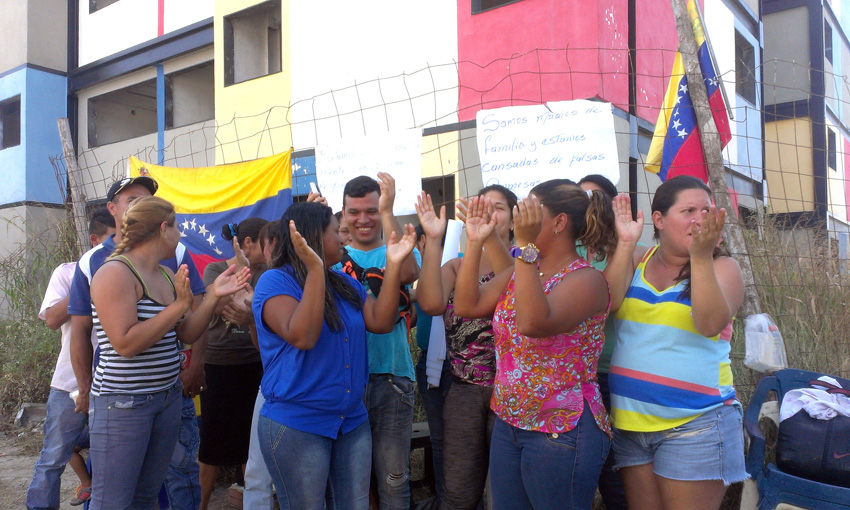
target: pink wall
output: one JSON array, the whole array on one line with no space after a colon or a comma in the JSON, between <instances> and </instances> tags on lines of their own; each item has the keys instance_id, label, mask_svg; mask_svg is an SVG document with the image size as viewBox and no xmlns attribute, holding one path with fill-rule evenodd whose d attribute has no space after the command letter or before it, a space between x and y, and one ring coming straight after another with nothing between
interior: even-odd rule
<instances>
[{"instance_id":1,"label":"pink wall","mask_svg":"<svg viewBox=\"0 0 850 510\"><path fill-rule=\"evenodd\" d=\"M598 97L611 102L624 110L628 110L628 0L592 0L574 1L552 0L524 0L471 16L471 0L460 0L458 4L458 30L461 120L473 119L478 109L581 98ZM636 3L637 115L655 124L668 82L678 41L670 0L641 0Z\"/></svg>"},{"instance_id":2,"label":"pink wall","mask_svg":"<svg viewBox=\"0 0 850 510\"><path fill-rule=\"evenodd\" d=\"M475 15L471 14L471 0L458 1L458 42L460 90L460 121L474 119L478 109L583 98L600 97L624 109L628 109L628 23L627 0L584 0L580 2L557 0L524 0Z\"/></svg>"}]
</instances>

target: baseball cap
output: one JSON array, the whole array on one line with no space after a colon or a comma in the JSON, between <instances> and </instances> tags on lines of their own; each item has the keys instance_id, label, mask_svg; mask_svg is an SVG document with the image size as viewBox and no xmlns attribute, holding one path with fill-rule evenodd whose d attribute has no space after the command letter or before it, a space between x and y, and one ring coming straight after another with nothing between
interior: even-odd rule
<instances>
[{"instance_id":1,"label":"baseball cap","mask_svg":"<svg viewBox=\"0 0 850 510\"><path fill-rule=\"evenodd\" d=\"M158 183L152 178L144 176L137 176L139 177L124 178L114 183L110 188L107 194L106 198L108 202L112 202L116 194L120 192L128 186L135 184L141 185L148 189L153 196L158 188Z\"/></svg>"}]
</instances>

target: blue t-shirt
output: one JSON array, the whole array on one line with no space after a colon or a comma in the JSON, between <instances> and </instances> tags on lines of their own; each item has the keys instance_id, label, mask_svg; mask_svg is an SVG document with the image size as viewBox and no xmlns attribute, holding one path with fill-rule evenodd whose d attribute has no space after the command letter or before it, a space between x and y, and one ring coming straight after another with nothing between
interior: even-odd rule
<instances>
[{"instance_id":1,"label":"blue t-shirt","mask_svg":"<svg viewBox=\"0 0 850 510\"><path fill-rule=\"evenodd\" d=\"M68 306L68 315L90 316L92 312L92 305L90 291L90 286L93 275L115 250L114 233L102 243L85 253L78 261L72 281ZM175 257L161 261L161 265L166 266L176 273L179 266L185 263L188 267L191 289L194 295L200 295L205 293L205 286L188 250L182 243L178 243L176 250ZM182 345L177 346L182 349Z\"/></svg>"},{"instance_id":2,"label":"blue t-shirt","mask_svg":"<svg viewBox=\"0 0 850 510\"><path fill-rule=\"evenodd\" d=\"M266 271L259 279L254 293L253 310L264 371L261 388L265 401L260 414L294 429L335 439L341 434L348 433L364 422L368 417L363 400L368 379L368 368L365 325L362 309L333 294L343 327L340 331L333 331L324 322L318 341L312 349L302 350L295 347L268 328L262 319L264 304L275 296L289 296L300 301L303 295L303 287L298 284L291 266L287 265ZM361 298L365 304L366 292L351 278L352 286L361 290Z\"/></svg>"},{"instance_id":3,"label":"blue t-shirt","mask_svg":"<svg viewBox=\"0 0 850 510\"><path fill-rule=\"evenodd\" d=\"M405 321L401 321L396 323L392 332L384 334L367 333L369 360L369 374L388 374L407 377L414 382L415 376L408 340L408 333ZM372 267L385 268L386 264L386 244L368 251L359 250L350 246L346 248L353 261L364 269ZM418 250L414 248L413 252L417 265L421 267L421 256ZM334 268L339 269L339 265Z\"/></svg>"}]
</instances>

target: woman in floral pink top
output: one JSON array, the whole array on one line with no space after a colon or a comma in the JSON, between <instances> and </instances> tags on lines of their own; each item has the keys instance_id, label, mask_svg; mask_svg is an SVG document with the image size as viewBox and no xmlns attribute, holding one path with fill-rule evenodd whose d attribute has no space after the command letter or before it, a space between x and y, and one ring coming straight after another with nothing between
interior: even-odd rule
<instances>
[{"instance_id":1,"label":"woman in floral pink top","mask_svg":"<svg viewBox=\"0 0 850 510\"><path fill-rule=\"evenodd\" d=\"M515 264L479 288L477 269L483 242L491 235L494 226L486 202L475 197L469 204L466 255L460 267L455 292L455 313L467 318L492 316L497 356L497 370L491 407L498 418L492 436L490 471L495 508L542 509L590 508L599 475L610 445L610 429L596 379L597 362L604 342L603 329L611 301L605 277L578 255L575 247L578 240L603 259L615 244L614 215L608 200L598 192L585 192L570 180L556 179L539 184L514 210Z\"/></svg>"}]
</instances>

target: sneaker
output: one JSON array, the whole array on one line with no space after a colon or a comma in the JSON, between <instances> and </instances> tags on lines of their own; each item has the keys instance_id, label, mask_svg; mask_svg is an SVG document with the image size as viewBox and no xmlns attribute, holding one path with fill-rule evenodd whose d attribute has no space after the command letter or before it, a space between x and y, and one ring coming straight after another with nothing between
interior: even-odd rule
<instances>
[{"instance_id":1,"label":"sneaker","mask_svg":"<svg viewBox=\"0 0 850 510\"><path fill-rule=\"evenodd\" d=\"M70 502L70 506L77 506L81 505L90 499L92 490L91 486L83 488L81 484L75 489L74 498Z\"/></svg>"}]
</instances>

